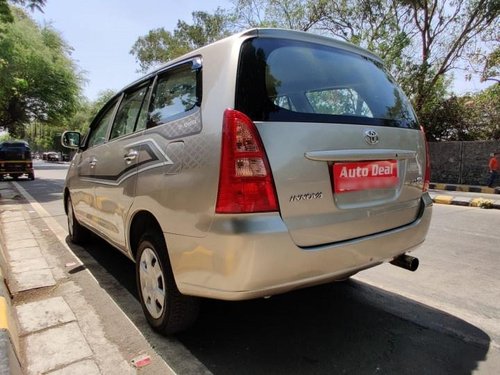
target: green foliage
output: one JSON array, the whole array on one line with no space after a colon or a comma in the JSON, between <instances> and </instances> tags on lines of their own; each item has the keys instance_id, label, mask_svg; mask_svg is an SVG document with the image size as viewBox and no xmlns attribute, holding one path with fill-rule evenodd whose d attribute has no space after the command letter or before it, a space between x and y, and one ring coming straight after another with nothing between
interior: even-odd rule
<instances>
[{"instance_id":1,"label":"green foliage","mask_svg":"<svg viewBox=\"0 0 500 375\"><path fill-rule=\"evenodd\" d=\"M401 9L407 12L406 22L410 22L415 41L412 45L416 50L420 49L420 54L415 53L411 61L419 67L419 73L409 77L418 82L415 88L411 93L417 112L421 111L426 104L428 96L440 79L455 68L473 60L464 58L484 48L479 42L487 46L486 40L481 40L481 36L489 34L499 27L500 3L496 0L459 0L449 3L444 1L426 2L408 0L402 2Z\"/></svg>"},{"instance_id":2,"label":"green foliage","mask_svg":"<svg viewBox=\"0 0 500 375\"><path fill-rule=\"evenodd\" d=\"M313 29L320 21L325 20L328 15L328 7L330 2L326 0L318 0L314 1L306 0L239 0L234 2L235 5L233 10L235 21L235 25L239 28L268 27L283 28L305 31Z\"/></svg>"},{"instance_id":3,"label":"green foliage","mask_svg":"<svg viewBox=\"0 0 500 375\"><path fill-rule=\"evenodd\" d=\"M459 97L453 96L446 98L443 96L437 96L422 109L420 119L422 123L427 130L427 136L430 141L461 141L484 140L500 140L500 84L497 84L477 94L470 96Z\"/></svg>"},{"instance_id":4,"label":"green foliage","mask_svg":"<svg viewBox=\"0 0 500 375\"><path fill-rule=\"evenodd\" d=\"M485 57L484 61L484 65L483 69L481 73L481 79L484 83L484 81L491 81L500 82L500 47L498 47L486 57Z\"/></svg>"},{"instance_id":5,"label":"green foliage","mask_svg":"<svg viewBox=\"0 0 500 375\"><path fill-rule=\"evenodd\" d=\"M81 99L74 115L64 124L65 130L75 130L79 131L83 134L87 132L88 129L91 122L97 114L100 109L116 94L114 90L106 90L99 93L98 97L95 101L91 102L84 99Z\"/></svg>"},{"instance_id":6,"label":"green foliage","mask_svg":"<svg viewBox=\"0 0 500 375\"><path fill-rule=\"evenodd\" d=\"M7 141L11 139L11 137L8 133L4 133L0 135L0 142Z\"/></svg>"},{"instance_id":7,"label":"green foliage","mask_svg":"<svg viewBox=\"0 0 500 375\"><path fill-rule=\"evenodd\" d=\"M471 97L472 100L463 99L466 113L470 124L475 126L478 130L479 134L474 139L483 139L500 140L500 83L493 84L494 85Z\"/></svg>"},{"instance_id":8,"label":"green foliage","mask_svg":"<svg viewBox=\"0 0 500 375\"><path fill-rule=\"evenodd\" d=\"M33 121L50 124L61 123L72 116L77 107L81 78L75 73L76 68L69 56L70 49L58 33L49 27L41 28L20 9L13 8L14 21L0 38L0 126L6 127L13 136L23 137L25 125Z\"/></svg>"},{"instance_id":9,"label":"green foliage","mask_svg":"<svg viewBox=\"0 0 500 375\"><path fill-rule=\"evenodd\" d=\"M10 23L14 22L14 17L10 7L7 0L0 0L0 23ZM33 11L35 10L42 11L42 7L45 6L46 0L10 0L10 3L26 7Z\"/></svg>"},{"instance_id":10,"label":"green foliage","mask_svg":"<svg viewBox=\"0 0 500 375\"><path fill-rule=\"evenodd\" d=\"M229 34L227 26L230 18L223 10L217 9L214 14L199 11L192 13L193 19L193 24L191 25L181 20L178 21L176 29L172 32L168 31L163 28L153 29L145 36L139 37L132 47L130 53L136 57L142 71L146 71L152 67L168 61L184 54L190 51L220 39Z\"/></svg>"}]
</instances>

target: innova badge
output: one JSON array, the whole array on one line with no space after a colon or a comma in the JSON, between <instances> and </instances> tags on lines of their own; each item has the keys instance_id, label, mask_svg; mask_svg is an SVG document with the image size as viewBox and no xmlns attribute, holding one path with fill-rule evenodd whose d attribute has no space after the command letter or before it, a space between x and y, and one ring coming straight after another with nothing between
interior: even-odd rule
<instances>
[{"instance_id":1,"label":"innova badge","mask_svg":"<svg viewBox=\"0 0 500 375\"><path fill-rule=\"evenodd\" d=\"M374 145L378 143L379 142L379 138L378 134L375 130L371 129L368 129L364 131L364 138L367 144L372 145Z\"/></svg>"}]
</instances>

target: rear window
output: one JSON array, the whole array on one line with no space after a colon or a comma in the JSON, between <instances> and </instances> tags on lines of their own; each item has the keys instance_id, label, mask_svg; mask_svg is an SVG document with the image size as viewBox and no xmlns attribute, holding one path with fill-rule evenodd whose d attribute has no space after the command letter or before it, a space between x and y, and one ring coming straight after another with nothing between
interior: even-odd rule
<instances>
[{"instance_id":1,"label":"rear window","mask_svg":"<svg viewBox=\"0 0 500 375\"><path fill-rule=\"evenodd\" d=\"M337 48L305 42L271 38L255 38L246 41L241 49L236 92L236 108L246 114L255 121L282 121L344 123L368 125L383 125L419 129L413 110L406 97L383 68L380 63L363 56Z\"/></svg>"},{"instance_id":2,"label":"rear window","mask_svg":"<svg viewBox=\"0 0 500 375\"><path fill-rule=\"evenodd\" d=\"M17 142L5 142L0 144L0 160L12 161L15 160L27 160L31 159L31 154L29 146L25 143Z\"/></svg>"}]
</instances>

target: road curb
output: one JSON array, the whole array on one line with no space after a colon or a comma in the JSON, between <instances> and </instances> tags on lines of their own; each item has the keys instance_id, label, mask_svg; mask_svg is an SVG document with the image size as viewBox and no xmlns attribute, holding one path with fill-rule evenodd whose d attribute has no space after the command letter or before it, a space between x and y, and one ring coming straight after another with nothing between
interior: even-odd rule
<instances>
[{"instance_id":1,"label":"road curb","mask_svg":"<svg viewBox=\"0 0 500 375\"><path fill-rule=\"evenodd\" d=\"M487 194L500 194L500 187L490 188L490 187L466 185L454 184L434 183L430 183L429 187L430 189L441 190L451 191L464 192L480 193Z\"/></svg>"},{"instance_id":2,"label":"road curb","mask_svg":"<svg viewBox=\"0 0 500 375\"><path fill-rule=\"evenodd\" d=\"M20 351L19 346L19 333L17 322L11 302L11 297L6 282L3 270L7 270L6 261L4 254L3 233L0 239L0 320L0 374L23 374L19 358ZM3 230L0 226L0 232Z\"/></svg>"},{"instance_id":3,"label":"road curb","mask_svg":"<svg viewBox=\"0 0 500 375\"><path fill-rule=\"evenodd\" d=\"M455 205L459 206L476 207L486 209L500 209L500 200L493 200L481 198L472 198L454 197L447 195L436 195L432 197L433 202L437 204Z\"/></svg>"}]
</instances>

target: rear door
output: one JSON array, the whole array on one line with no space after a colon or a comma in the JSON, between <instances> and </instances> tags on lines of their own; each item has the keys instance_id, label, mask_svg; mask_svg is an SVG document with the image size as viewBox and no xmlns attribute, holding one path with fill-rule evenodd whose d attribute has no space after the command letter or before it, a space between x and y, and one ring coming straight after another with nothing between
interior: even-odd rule
<instances>
[{"instance_id":1,"label":"rear door","mask_svg":"<svg viewBox=\"0 0 500 375\"><path fill-rule=\"evenodd\" d=\"M242 49L238 79L236 108L250 116L257 125L269 159L279 200L281 215L295 243L303 247L313 246L359 238L399 227L414 221L419 214L425 168L425 142L412 110L406 98L374 58L353 50L348 51L339 46L284 39L256 38L245 43Z\"/></svg>"}]
</instances>

